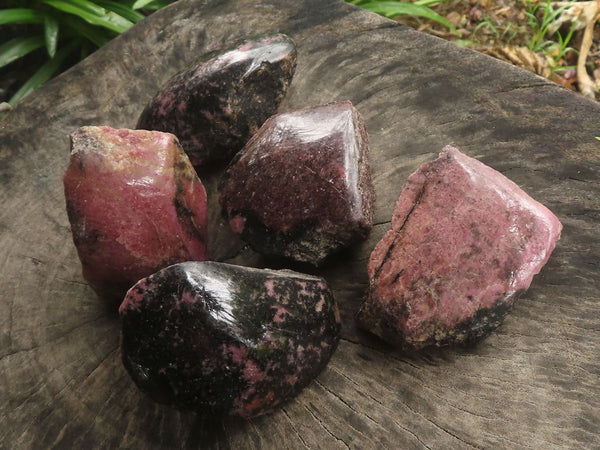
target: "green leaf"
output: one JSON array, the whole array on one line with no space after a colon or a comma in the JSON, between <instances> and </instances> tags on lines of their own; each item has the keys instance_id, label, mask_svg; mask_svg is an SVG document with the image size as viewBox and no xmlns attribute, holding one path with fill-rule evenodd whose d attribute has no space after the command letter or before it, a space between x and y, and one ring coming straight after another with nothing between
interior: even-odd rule
<instances>
[{"instance_id":1,"label":"green leaf","mask_svg":"<svg viewBox=\"0 0 600 450\"><path fill-rule=\"evenodd\" d=\"M78 16L82 19L91 24L106 28L120 34L133 26L132 22L111 11L108 11L88 1L82 0L69 0L73 3L61 0L43 0L43 3L47 4L61 11Z\"/></svg>"},{"instance_id":2,"label":"green leaf","mask_svg":"<svg viewBox=\"0 0 600 450\"><path fill-rule=\"evenodd\" d=\"M154 1L155 0L138 0L133 4L132 9L134 9L135 10L143 8Z\"/></svg>"},{"instance_id":3,"label":"green leaf","mask_svg":"<svg viewBox=\"0 0 600 450\"><path fill-rule=\"evenodd\" d=\"M164 8L164 7L169 5L169 2L165 1L155 0L146 5L143 9L152 10L158 10Z\"/></svg>"},{"instance_id":4,"label":"green leaf","mask_svg":"<svg viewBox=\"0 0 600 450\"><path fill-rule=\"evenodd\" d=\"M94 2L89 0L66 0L61 2L69 4L74 6L91 14L101 17L107 13L103 7L99 6Z\"/></svg>"},{"instance_id":5,"label":"green leaf","mask_svg":"<svg viewBox=\"0 0 600 450\"><path fill-rule=\"evenodd\" d=\"M474 45L475 43L476 42L469 40L459 39L452 41L457 45L458 45L462 47L470 47Z\"/></svg>"},{"instance_id":6,"label":"green leaf","mask_svg":"<svg viewBox=\"0 0 600 450\"><path fill-rule=\"evenodd\" d=\"M451 0L418 0L414 2L413 3L413 4L423 6L432 6L450 1Z\"/></svg>"},{"instance_id":7,"label":"green leaf","mask_svg":"<svg viewBox=\"0 0 600 450\"><path fill-rule=\"evenodd\" d=\"M44 14L38 11L32 9L18 8L12 9L6 9L0 10L0 25L11 24L26 24L43 23L44 19Z\"/></svg>"},{"instance_id":8,"label":"green leaf","mask_svg":"<svg viewBox=\"0 0 600 450\"><path fill-rule=\"evenodd\" d=\"M112 1L104 0L97 0L97 4L109 10L134 23L144 19L145 17L144 15L123 4Z\"/></svg>"},{"instance_id":9,"label":"green leaf","mask_svg":"<svg viewBox=\"0 0 600 450\"><path fill-rule=\"evenodd\" d=\"M37 49L44 46L45 41L43 36L39 35L38 36L22 37L14 38L0 46L0 67L3 67Z\"/></svg>"},{"instance_id":10,"label":"green leaf","mask_svg":"<svg viewBox=\"0 0 600 450\"><path fill-rule=\"evenodd\" d=\"M50 15L46 15L44 22L44 30L45 42L48 54L52 59L55 55L57 46L59 31L59 24L57 20Z\"/></svg>"},{"instance_id":11,"label":"green leaf","mask_svg":"<svg viewBox=\"0 0 600 450\"><path fill-rule=\"evenodd\" d=\"M53 59L49 60L38 69L35 73L13 96L8 103L12 106L14 106L33 91L39 87L49 79L51 78L73 49L80 43L77 39L76 41L72 41L67 45L59 50Z\"/></svg>"},{"instance_id":12,"label":"green leaf","mask_svg":"<svg viewBox=\"0 0 600 450\"><path fill-rule=\"evenodd\" d=\"M63 26L67 28L66 33L71 35L74 37L83 37L93 43L98 49L111 40L115 36L114 32L103 28L92 26L85 22L74 16L67 16L62 19Z\"/></svg>"},{"instance_id":13,"label":"green leaf","mask_svg":"<svg viewBox=\"0 0 600 450\"><path fill-rule=\"evenodd\" d=\"M389 18L395 17L399 15L406 15L417 16L436 21L437 22L443 25L457 35L459 34L455 27L446 20L446 19L429 8L424 6L405 2L381 1L383 2L371 2L361 6L364 8Z\"/></svg>"}]
</instances>

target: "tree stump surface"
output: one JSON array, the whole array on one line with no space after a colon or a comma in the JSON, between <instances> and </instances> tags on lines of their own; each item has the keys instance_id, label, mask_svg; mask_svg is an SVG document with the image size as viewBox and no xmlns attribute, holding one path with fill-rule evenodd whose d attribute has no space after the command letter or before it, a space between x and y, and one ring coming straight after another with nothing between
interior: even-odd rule
<instances>
[{"instance_id":1,"label":"tree stump surface","mask_svg":"<svg viewBox=\"0 0 600 450\"><path fill-rule=\"evenodd\" d=\"M600 105L507 64L419 32L336 0L225 0L179 1L156 13L32 95L0 121L0 165L2 209L0 216L0 323L0 448L342 448L600 448L600 151ZM365 118L370 137L372 172L376 189L375 226L369 239L336 257L320 270L307 269L328 279L342 311L343 335L338 349L322 374L297 396L273 414L247 421L224 420L210 423L152 402L136 388L120 362L118 317L115 305L99 299L84 281L66 215L62 179L69 157L68 133L81 126L94 124L132 129L145 104L172 75L242 39L281 31L296 40L299 66L280 112L349 98ZM404 354L357 330L354 320L367 284L366 263L371 250L389 227L392 210L406 178L422 163L434 159L445 144L451 144L505 174L558 216L565 228L553 255L525 295L518 300L502 326L476 347L430 350L416 354ZM207 186L211 209L211 249L215 260L262 267L274 264L249 250L233 236L217 211L217 171L200 175Z\"/></svg>"}]
</instances>

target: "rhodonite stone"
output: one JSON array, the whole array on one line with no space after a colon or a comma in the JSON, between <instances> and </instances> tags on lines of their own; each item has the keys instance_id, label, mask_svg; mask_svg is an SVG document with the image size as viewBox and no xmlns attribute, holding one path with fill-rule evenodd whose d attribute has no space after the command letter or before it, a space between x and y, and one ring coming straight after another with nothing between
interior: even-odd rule
<instances>
[{"instance_id":1,"label":"rhodonite stone","mask_svg":"<svg viewBox=\"0 0 600 450\"><path fill-rule=\"evenodd\" d=\"M207 258L207 199L205 189L177 140L172 134L152 131L117 129L87 126L71 133L71 153L69 165L64 176L66 204L74 241L83 267L83 276L101 295L123 297L128 288L140 279L170 264L188 260L203 260Z\"/></svg>"},{"instance_id":2,"label":"rhodonite stone","mask_svg":"<svg viewBox=\"0 0 600 450\"><path fill-rule=\"evenodd\" d=\"M238 234L257 251L266 255L281 256L318 265L329 255L339 249L366 238L372 228L373 212L373 190L368 159L368 137L362 117L348 100L276 115L268 119L232 162L224 174L220 186L220 203L233 231Z\"/></svg>"},{"instance_id":3,"label":"rhodonite stone","mask_svg":"<svg viewBox=\"0 0 600 450\"><path fill-rule=\"evenodd\" d=\"M286 92L294 73L296 64L296 50L293 41L285 35L278 34L256 40L244 42L239 46L215 57L204 63L196 65L172 78L149 103L140 116L137 128L170 132L176 135L196 168L200 169L216 161L228 161L277 109Z\"/></svg>"},{"instance_id":4,"label":"rhodonite stone","mask_svg":"<svg viewBox=\"0 0 600 450\"><path fill-rule=\"evenodd\" d=\"M242 267L213 262L187 262L168 267L140 281L129 290L120 308L122 323L122 357L124 365L138 387L159 402L207 415L230 415L248 418L266 413L295 395L315 378L324 367L337 346L340 329L340 318L332 293L323 279L286 270L276 271Z\"/></svg>"},{"instance_id":5,"label":"rhodonite stone","mask_svg":"<svg viewBox=\"0 0 600 450\"><path fill-rule=\"evenodd\" d=\"M500 325L512 304L529 286L533 277L548 260L562 229L560 222L548 209L530 197L514 183L498 172L447 145L436 160L423 165L410 176L401 193L393 214L391 228L372 252L368 265L370 284L365 301L357 317L360 326L391 342L409 349L419 349L426 346L472 343L484 337Z\"/></svg>"}]
</instances>

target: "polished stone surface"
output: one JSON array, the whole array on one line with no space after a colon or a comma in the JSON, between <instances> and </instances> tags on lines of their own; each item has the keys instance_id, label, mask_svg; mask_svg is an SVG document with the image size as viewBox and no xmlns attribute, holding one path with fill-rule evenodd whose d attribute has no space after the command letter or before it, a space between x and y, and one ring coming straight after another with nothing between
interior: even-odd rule
<instances>
[{"instance_id":1,"label":"polished stone surface","mask_svg":"<svg viewBox=\"0 0 600 450\"><path fill-rule=\"evenodd\" d=\"M220 54L205 62L198 64L175 76L164 85L143 111L136 128L171 132L179 138L184 149L197 169L205 168L216 162L228 161L241 148L269 116L275 113L291 82L296 66L296 48L292 40L285 35L275 34L255 40L247 40L235 48Z\"/></svg>"},{"instance_id":2,"label":"polished stone surface","mask_svg":"<svg viewBox=\"0 0 600 450\"><path fill-rule=\"evenodd\" d=\"M80 128L71 133L71 158L64 177L66 205L74 240L82 265L84 278L103 296L121 297L135 282L165 266L182 261L207 259L207 196L203 185L175 137L168 133L89 126Z\"/></svg>"},{"instance_id":3,"label":"polished stone surface","mask_svg":"<svg viewBox=\"0 0 600 450\"><path fill-rule=\"evenodd\" d=\"M142 280L130 289L120 308L122 323L122 354L124 365L139 388L158 402L171 404L180 409L195 411L202 416L229 415L250 418L270 412L296 395L320 373L337 347L341 325L337 306L325 279L287 270L276 271L256 269L211 262L188 262L168 267Z\"/></svg>"},{"instance_id":4,"label":"polished stone surface","mask_svg":"<svg viewBox=\"0 0 600 450\"><path fill-rule=\"evenodd\" d=\"M328 256L344 247L366 239L372 226L373 214L373 189L369 164L368 136L362 117L348 100L271 116L234 160L222 178L220 203L233 231L238 234L257 251L272 256L281 256L318 265Z\"/></svg>"}]
</instances>

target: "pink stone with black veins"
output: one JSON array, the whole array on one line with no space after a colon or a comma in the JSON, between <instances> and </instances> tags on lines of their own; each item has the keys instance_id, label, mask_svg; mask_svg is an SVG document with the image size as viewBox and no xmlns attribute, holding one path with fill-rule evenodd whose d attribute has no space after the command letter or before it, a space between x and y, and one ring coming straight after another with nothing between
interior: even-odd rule
<instances>
[{"instance_id":1,"label":"pink stone with black veins","mask_svg":"<svg viewBox=\"0 0 600 450\"><path fill-rule=\"evenodd\" d=\"M392 216L391 228L373 250L368 265L370 284L365 302L358 315L358 325L389 341L409 349L419 349L427 346L471 343L483 338L500 325L512 304L530 286L533 277L546 263L560 236L562 226L552 212L530 197L515 184L500 173L450 146L446 146L435 161L423 165L410 176L401 193Z\"/></svg>"},{"instance_id":2,"label":"pink stone with black veins","mask_svg":"<svg viewBox=\"0 0 600 450\"><path fill-rule=\"evenodd\" d=\"M238 46L218 55L207 61L196 65L173 77L163 86L142 112L136 128L169 132L178 136L193 165L200 170L216 162L228 161L258 129L267 118L275 113L291 82L296 66L296 49L292 39L282 34L278 34L247 41Z\"/></svg>"},{"instance_id":3,"label":"pink stone with black veins","mask_svg":"<svg viewBox=\"0 0 600 450\"><path fill-rule=\"evenodd\" d=\"M122 353L123 363L137 386L157 401L205 415L230 415L248 418L271 412L280 404L291 399L320 373L335 350L339 339L340 319L338 308L327 283L321 278L286 270L264 270L212 262L186 262L167 267L139 282L129 290L119 310L122 320Z\"/></svg>"},{"instance_id":4,"label":"pink stone with black veins","mask_svg":"<svg viewBox=\"0 0 600 450\"><path fill-rule=\"evenodd\" d=\"M165 266L182 261L207 259L207 199L205 189L174 135L162 132L87 126L71 133L71 151L70 162L64 177L66 204L74 241L82 264L84 278L103 296L122 296L137 281Z\"/></svg>"},{"instance_id":5,"label":"pink stone with black veins","mask_svg":"<svg viewBox=\"0 0 600 450\"><path fill-rule=\"evenodd\" d=\"M220 203L233 231L238 234L257 251L268 255L285 257L318 265L329 255L342 248L365 239L372 228L373 212L373 189L369 165L367 132L362 117L348 100L276 115L268 119L231 163L220 182Z\"/></svg>"}]
</instances>

